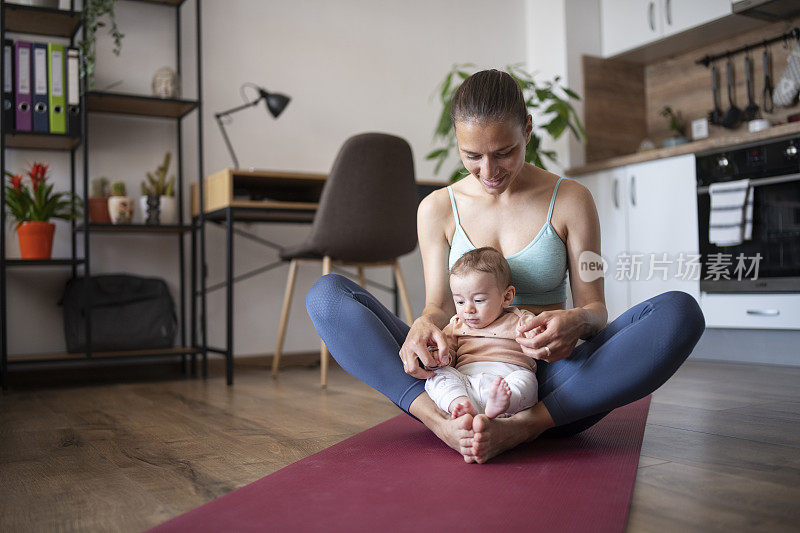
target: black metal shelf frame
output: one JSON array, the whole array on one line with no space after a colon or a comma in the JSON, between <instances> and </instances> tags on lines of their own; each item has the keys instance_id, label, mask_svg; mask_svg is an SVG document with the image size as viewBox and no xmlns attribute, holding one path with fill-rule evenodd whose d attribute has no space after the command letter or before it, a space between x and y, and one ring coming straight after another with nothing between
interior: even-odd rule
<instances>
[{"instance_id":1,"label":"black metal shelf frame","mask_svg":"<svg viewBox=\"0 0 800 533\"><path fill-rule=\"evenodd\" d=\"M197 311L195 302L197 253L197 225L193 220L190 225L184 225L183 118L195 110L198 122L197 137L198 177L201 203L203 198L202 183L203 168L202 121L201 0L195 0L197 84L197 100L171 99L167 103L182 108L173 113L163 113L164 102L142 95L113 95L141 105L152 101L154 108L152 113L110 111L116 113L146 115L178 121L177 140L178 215L180 224L158 230L131 225L113 230L89 222L88 209L84 209L83 220L79 227L75 219L70 222L71 240L71 257L44 261L6 260L5 230L0 232L0 348L2 355L0 366L0 378L3 392L8 388L7 303L7 267L23 267L70 266L73 278L77 276L79 266L83 266L83 275L89 280L91 273L91 257L90 234L111 231L122 233L140 232L145 233L161 232L177 234L179 245L180 291L180 347L186 347L180 355L186 373L186 354L191 355L191 375L196 376L196 354L201 353L206 368L205 331L205 320L200 320L203 344L197 342ZM74 194L76 190L76 149L82 148L83 166L82 186L84 198L88 198L89 182L88 112L109 112L101 109L89 110L87 96L91 95L103 97L104 93L90 92L85 77L81 82L81 130L80 141L71 146L66 147L46 137L40 147L34 138L29 142L23 136L23 146L5 143L7 135L19 135L1 121L2 131L10 134L0 135L0 169L6 170L5 152L7 148L58 150L70 150L70 191ZM12 28L7 27L6 13L48 16L53 20L55 29L49 27L37 34L69 38L70 46L74 46L78 28L85 37L85 28L80 22L80 11L75 11L75 0L70 0L70 10L57 10L24 6L0 0L0 41L4 40L7 31L25 33L24 26L40 30L44 26L28 25L17 17ZM186 0L131 0L160 5L175 9L177 75L181 76L182 58L181 9ZM190 343L187 345L185 236L188 232L191 236L191 288ZM0 190L0 226L5 227L5 185ZM91 356L91 321L87 320L86 336L88 349L85 354L87 359L106 359ZM78 257L77 236L83 233L83 257ZM151 358L152 354L124 356L131 359ZM85 297L88 305L92 306L87 282ZM200 244L204 255L205 237L201 233ZM0 57L0 73L4 68L4 57ZM77 18L76 26L63 30ZM21 359L20 364L29 364L33 361ZM202 312L205 317L205 306L203 301Z\"/></svg>"}]
</instances>

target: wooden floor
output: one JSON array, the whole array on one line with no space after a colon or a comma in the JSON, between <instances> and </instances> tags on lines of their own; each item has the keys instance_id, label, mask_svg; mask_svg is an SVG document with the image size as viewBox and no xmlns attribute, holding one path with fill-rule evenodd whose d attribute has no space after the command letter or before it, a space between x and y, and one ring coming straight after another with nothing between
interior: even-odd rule
<instances>
[{"instance_id":1,"label":"wooden floor","mask_svg":"<svg viewBox=\"0 0 800 533\"><path fill-rule=\"evenodd\" d=\"M223 373L216 369L208 380L173 377L127 383L14 390L0 398L0 531L140 531L200 505L398 414L398 410L387 400L333 366L327 392L318 388L319 369L293 367L282 372L278 381L270 379L265 361L239 365L234 387L225 387ZM630 514L628 531L797 531L800 523L800 368L690 361L653 397Z\"/></svg>"}]
</instances>

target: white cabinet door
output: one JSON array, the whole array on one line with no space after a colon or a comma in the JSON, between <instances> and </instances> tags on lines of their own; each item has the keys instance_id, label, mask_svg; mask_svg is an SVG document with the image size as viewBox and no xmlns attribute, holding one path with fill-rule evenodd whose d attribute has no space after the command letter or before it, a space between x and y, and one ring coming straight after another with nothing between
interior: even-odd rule
<instances>
[{"instance_id":1,"label":"white cabinet door","mask_svg":"<svg viewBox=\"0 0 800 533\"><path fill-rule=\"evenodd\" d=\"M642 254L639 258L641 266L637 276L634 268L630 270L630 306L634 305L661 293L672 290L680 290L690 294L699 300L699 274L699 270L695 156L691 154L626 166L628 182L628 209L629 251L632 257ZM689 267L689 261L693 255L698 267ZM685 262L681 265L679 261L682 256Z\"/></svg>"},{"instance_id":2,"label":"white cabinet door","mask_svg":"<svg viewBox=\"0 0 800 533\"><path fill-rule=\"evenodd\" d=\"M601 254L608 264L608 269L604 277L604 291L609 323L629 308L629 285L626 279L615 280L615 268L617 255L627 249L627 218L625 198L625 168L618 168L599 172L580 177L578 181L589 189L593 196L598 213L601 231Z\"/></svg>"},{"instance_id":3,"label":"white cabinet door","mask_svg":"<svg viewBox=\"0 0 800 533\"><path fill-rule=\"evenodd\" d=\"M604 57L612 56L687 30L731 14L731 0L602 0L601 11L602 48Z\"/></svg>"},{"instance_id":4,"label":"white cabinet door","mask_svg":"<svg viewBox=\"0 0 800 533\"><path fill-rule=\"evenodd\" d=\"M601 23L603 55L608 57L645 44L660 38L663 32L662 24L663 20L661 4L664 0L602 0L601 9Z\"/></svg>"},{"instance_id":5,"label":"white cabinet door","mask_svg":"<svg viewBox=\"0 0 800 533\"><path fill-rule=\"evenodd\" d=\"M661 0L661 14L663 18L663 32L664 36L675 34L731 14L732 13L731 0Z\"/></svg>"}]
</instances>

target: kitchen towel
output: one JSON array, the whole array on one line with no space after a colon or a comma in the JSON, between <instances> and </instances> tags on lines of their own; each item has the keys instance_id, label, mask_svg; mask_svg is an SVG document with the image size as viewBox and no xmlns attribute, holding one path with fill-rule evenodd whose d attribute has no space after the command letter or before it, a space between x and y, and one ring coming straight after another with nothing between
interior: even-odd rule
<instances>
[{"instance_id":1,"label":"kitchen towel","mask_svg":"<svg viewBox=\"0 0 800 533\"><path fill-rule=\"evenodd\" d=\"M710 202L709 235L709 242L718 246L734 246L752 238L753 193L749 178L730 182L714 183L709 186Z\"/></svg>"}]
</instances>

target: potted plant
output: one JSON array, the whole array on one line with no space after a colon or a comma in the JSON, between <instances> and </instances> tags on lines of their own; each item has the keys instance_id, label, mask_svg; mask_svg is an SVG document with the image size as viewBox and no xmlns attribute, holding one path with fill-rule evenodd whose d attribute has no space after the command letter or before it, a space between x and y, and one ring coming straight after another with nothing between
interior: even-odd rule
<instances>
[{"instance_id":1,"label":"potted plant","mask_svg":"<svg viewBox=\"0 0 800 533\"><path fill-rule=\"evenodd\" d=\"M556 162L556 153L551 150L543 150L541 146L542 139L541 130L545 131L552 139L558 139L568 128L579 141L585 139L585 131L569 99L581 100L579 96L568 88L559 85L560 77L556 76L552 81L537 83L532 75L522 69L519 64L506 66L506 70L520 85L528 108L532 111L539 110L547 116L547 122L542 121L541 125L535 124L531 139L526 148L525 161L546 169L543 158ZM442 110L434 134L434 141L443 144L426 155L427 160L438 160L434 172L438 174L443 164L456 148L456 141L450 116L451 101L456 90L467 77L475 66L471 64L453 65L437 89L442 105ZM468 173L459 162L459 167L450 174L450 181L456 181ZM559 96L562 92L566 97Z\"/></svg>"},{"instance_id":2,"label":"potted plant","mask_svg":"<svg viewBox=\"0 0 800 533\"><path fill-rule=\"evenodd\" d=\"M80 216L80 199L69 192L53 192L53 184L47 184L49 165L35 162L26 170L26 175L6 173L10 179L6 187L6 205L11 216L15 221L22 259L51 259L52 247L55 225L49 221L54 218L70 220ZM24 182L29 181L30 185Z\"/></svg>"},{"instance_id":3,"label":"potted plant","mask_svg":"<svg viewBox=\"0 0 800 533\"><path fill-rule=\"evenodd\" d=\"M681 116L679 112L674 112L670 106L666 106L661 110L660 115L668 118L669 125L669 129L673 132L673 136L662 141L662 145L664 148L675 146L689 142L685 135L686 123Z\"/></svg>"},{"instance_id":4,"label":"potted plant","mask_svg":"<svg viewBox=\"0 0 800 533\"><path fill-rule=\"evenodd\" d=\"M81 53L81 77L87 77L89 90L93 87L96 55L96 35L101 27L109 26L108 32L114 39L113 53L118 56L120 53L123 34L119 32L115 18L115 0L84 0L81 13L82 17L82 24L85 31L83 39L77 43ZM108 22L103 21L103 17L107 17Z\"/></svg>"},{"instance_id":5,"label":"potted plant","mask_svg":"<svg viewBox=\"0 0 800 533\"><path fill-rule=\"evenodd\" d=\"M175 197L175 175L167 177L171 159L171 153L167 152L161 165L157 167L155 171L146 173L146 179L141 182L142 197L140 199L140 210L146 217L146 224L177 224L177 205Z\"/></svg>"},{"instance_id":6,"label":"potted plant","mask_svg":"<svg viewBox=\"0 0 800 533\"><path fill-rule=\"evenodd\" d=\"M111 186L111 196L108 201L108 205L110 218L113 224L130 224L133 216L133 202L126 194L126 187L124 182L120 181L115 181Z\"/></svg>"},{"instance_id":7,"label":"potted plant","mask_svg":"<svg viewBox=\"0 0 800 533\"><path fill-rule=\"evenodd\" d=\"M91 222L96 223L107 224L111 222L109 214L108 199L110 195L109 180L105 177L99 177L91 180L91 191L89 199L89 216Z\"/></svg>"}]
</instances>

